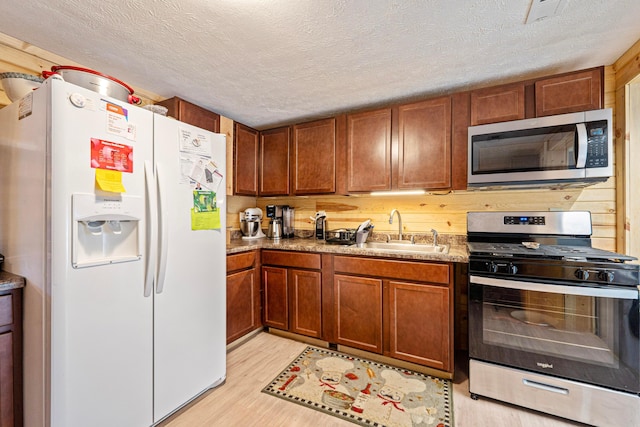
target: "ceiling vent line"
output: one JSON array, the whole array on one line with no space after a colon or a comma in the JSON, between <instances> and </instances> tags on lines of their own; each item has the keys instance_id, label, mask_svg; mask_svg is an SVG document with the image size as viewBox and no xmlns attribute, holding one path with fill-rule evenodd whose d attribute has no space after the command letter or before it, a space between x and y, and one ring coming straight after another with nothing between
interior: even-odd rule
<instances>
[{"instance_id":1,"label":"ceiling vent line","mask_svg":"<svg viewBox=\"0 0 640 427\"><path fill-rule=\"evenodd\" d=\"M561 13L563 4L565 0L533 0L526 18L525 24L529 24L535 22L551 17L555 16Z\"/></svg>"}]
</instances>

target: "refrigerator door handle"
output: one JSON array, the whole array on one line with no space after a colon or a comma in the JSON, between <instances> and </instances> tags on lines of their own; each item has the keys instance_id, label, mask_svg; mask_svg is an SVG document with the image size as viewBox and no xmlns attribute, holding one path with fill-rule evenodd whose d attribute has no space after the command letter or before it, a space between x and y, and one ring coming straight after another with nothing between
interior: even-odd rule
<instances>
[{"instance_id":1,"label":"refrigerator door handle","mask_svg":"<svg viewBox=\"0 0 640 427\"><path fill-rule=\"evenodd\" d=\"M168 222L165 217L163 195L165 195L164 188L162 182L163 175L161 171L162 167L158 164L156 164L156 182L158 191L157 195L158 201L157 205L158 219L159 242L158 251L159 251L158 258L159 259L158 266L156 288L156 294L162 293L165 280L167 261Z\"/></svg>"},{"instance_id":2,"label":"refrigerator door handle","mask_svg":"<svg viewBox=\"0 0 640 427\"><path fill-rule=\"evenodd\" d=\"M153 173L153 167L150 161L144 161L145 181L146 205L146 246L145 250L146 254L145 261L144 297L148 297L151 295L153 288L154 273L153 269L155 257L156 240L157 236L156 227L156 208L156 194Z\"/></svg>"}]
</instances>

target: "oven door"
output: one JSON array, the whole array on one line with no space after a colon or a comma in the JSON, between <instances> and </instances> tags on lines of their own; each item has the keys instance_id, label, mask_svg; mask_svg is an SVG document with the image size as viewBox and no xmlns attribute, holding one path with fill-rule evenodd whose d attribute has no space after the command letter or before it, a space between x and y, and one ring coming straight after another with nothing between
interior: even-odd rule
<instances>
[{"instance_id":1,"label":"oven door","mask_svg":"<svg viewBox=\"0 0 640 427\"><path fill-rule=\"evenodd\" d=\"M640 357L638 289L615 287L589 287L577 285L560 285L501 279L471 275L469 283L469 352L470 358L592 384L640 395Z\"/></svg>"}]
</instances>

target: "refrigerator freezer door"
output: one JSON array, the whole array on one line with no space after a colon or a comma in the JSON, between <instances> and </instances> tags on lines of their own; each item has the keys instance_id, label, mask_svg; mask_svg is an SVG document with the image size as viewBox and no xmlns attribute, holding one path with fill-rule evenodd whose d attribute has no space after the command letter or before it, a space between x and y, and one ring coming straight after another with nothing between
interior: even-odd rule
<instances>
[{"instance_id":1,"label":"refrigerator freezer door","mask_svg":"<svg viewBox=\"0 0 640 427\"><path fill-rule=\"evenodd\" d=\"M51 101L49 138L51 186L50 192L51 278L50 288L51 426L142 426L152 424L152 297L144 297L144 250L140 260L75 269L72 263L72 197L73 193L98 194L117 203L124 196L145 199L144 162L152 157L153 118L151 112L113 100L106 100L98 94L61 81L50 81L36 92L51 85ZM113 159L126 152L121 172L116 173L108 184L121 184L122 188L111 191L100 191L100 175ZM81 109L70 102L71 95L84 97L87 101ZM137 228L144 240L145 220L143 216Z\"/></svg>"},{"instance_id":2,"label":"refrigerator freezer door","mask_svg":"<svg viewBox=\"0 0 640 427\"><path fill-rule=\"evenodd\" d=\"M168 118L154 115L154 148L158 185L158 218L160 234L158 259L166 261L156 269L161 283L157 283L154 298L154 423L159 421L206 390L223 382L226 376L226 255L225 152L226 144L224 135L214 134ZM205 173L206 184L215 191L220 223L217 229L192 230L192 211L198 203L194 198L196 183L185 176L189 159L198 158L197 154L207 154L207 144L212 147L211 155L220 175L213 178ZM191 148L181 144L187 136L190 140Z\"/></svg>"}]
</instances>

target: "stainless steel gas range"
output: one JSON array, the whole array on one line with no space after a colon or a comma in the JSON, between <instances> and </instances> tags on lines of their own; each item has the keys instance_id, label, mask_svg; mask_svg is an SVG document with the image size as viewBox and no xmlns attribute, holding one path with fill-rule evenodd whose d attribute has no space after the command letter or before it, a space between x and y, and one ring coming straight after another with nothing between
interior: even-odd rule
<instances>
[{"instance_id":1,"label":"stainless steel gas range","mask_svg":"<svg viewBox=\"0 0 640 427\"><path fill-rule=\"evenodd\" d=\"M590 212L470 212L468 216L469 278L469 389L472 397L485 396L581 422L599 426L621 426L640 425L640 379L639 298L640 286L639 265L631 263L634 257L593 248L591 244L592 226Z\"/></svg>"}]
</instances>

